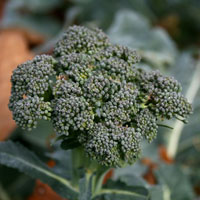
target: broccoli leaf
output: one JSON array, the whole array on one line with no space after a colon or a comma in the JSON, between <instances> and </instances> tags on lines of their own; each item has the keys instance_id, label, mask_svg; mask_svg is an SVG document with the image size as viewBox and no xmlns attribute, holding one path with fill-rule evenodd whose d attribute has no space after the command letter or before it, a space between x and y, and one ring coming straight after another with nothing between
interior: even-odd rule
<instances>
[{"instance_id":1,"label":"broccoli leaf","mask_svg":"<svg viewBox=\"0 0 200 200\"><path fill-rule=\"evenodd\" d=\"M47 142L50 142L50 137L51 139L54 135L54 133L53 128L50 122L48 121L43 120L39 120L38 122L38 126L37 128L32 130L27 134L27 131L19 128L19 126L17 131L20 131L20 137L24 138L22 139L29 143L36 146L38 148L40 148L45 149L47 145Z\"/></svg>"},{"instance_id":2,"label":"broccoli leaf","mask_svg":"<svg viewBox=\"0 0 200 200\"><path fill-rule=\"evenodd\" d=\"M147 168L145 165L144 165L140 163L142 162L138 161L132 165L129 165L125 167L121 168L119 168L115 169L114 178L115 179L117 179L121 177L126 176L133 175L135 171L137 174L135 175L140 176L141 176L146 172Z\"/></svg>"},{"instance_id":3,"label":"broccoli leaf","mask_svg":"<svg viewBox=\"0 0 200 200\"><path fill-rule=\"evenodd\" d=\"M44 1L36 0L11 0L10 2L14 5L15 5L18 10L23 9L37 13L46 13L53 10L54 9L62 5L63 1L64 0L42 0Z\"/></svg>"},{"instance_id":4,"label":"broccoli leaf","mask_svg":"<svg viewBox=\"0 0 200 200\"><path fill-rule=\"evenodd\" d=\"M105 189L100 192L102 193L98 193L100 194L94 198L95 200L102 199L103 196L103 199L108 200L114 200L112 199L118 200L122 200L120 199L127 200L147 200L148 198L148 196L140 194L136 192L127 191L123 190L107 189Z\"/></svg>"},{"instance_id":5,"label":"broccoli leaf","mask_svg":"<svg viewBox=\"0 0 200 200\"><path fill-rule=\"evenodd\" d=\"M61 148L65 150L72 149L79 147L81 144L73 138L66 138L68 139L64 139L61 144Z\"/></svg>"},{"instance_id":6,"label":"broccoli leaf","mask_svg":"<svg viewBox=\"0 0 200 200\"><path fill-rule=\"evenodd\" d=\"M70 198L73 199L77 198L78 194L78 191L74 188L73 188L68 180L62 177L57 174L52 170L49 168L41 161L38 158L35 154L19 144L16 144L10 141L6 141L8 142L1 142L0 145L0 163L5 165L9 167L16 168L20 171L27 174L33 178L37 178L46 183L54 189L57 193L66 198Z\"/></svg>"},{"instance_id":7,"label":"broccoli leaf","mask_svg":"<svg viewBox=\"0 0 200 200\"><path fill-rule=\"evenodd\" d=\"M163 186L159 185L154 185L156 186L153 186L149 188L150 196L151 198L149 199L154 200L164 200L163 190Z\"/></svg>"},{"instance_id":8,"label":"broccoli leaf","mask_svg":"<svg viewBox=\"0 0 200 200\"><path fill-rule=\"evenodd\" d=\"M116 180L120 180L120 181L125 183L129 186L141 186L146 187L148 185L146 181L142 178L142 175L144 175L147 169L147 167L146 166L141 164L141 162L137 161L137 162L130 166L127 166L123 168L119 168L115 169L115 171L113 179Z\"/></svg>"},{"instance_id":9,"label":"broccoli leaf","mask_svg":"<svg viewBox=\"0 0 200 200\"><path fill-rule=\"evenodd\" d=\"M56 164L53 168L54 172L61 175L61 176L71 180L72 178L73 169L72 168L72 154L70 150L66 151L67 150L63 150L58 146L59 144L57 143L53 146L55 146L55 150L53 152L49 153L46 154L48 158L53 159L56 163Z\"/></svg>"},{"instance_id":10,"label":"broccoli leaf","mask_svg":"<svg viewBox=\"0 0 200 200\"><path fill-rule=\"evenodd\" d=\"M170 65L174 63L175 61L177 51L173 42L165 31L161 28L151 28L149 20L142 15L136 12L128 10L122 10L117 13L114 21L110 28L109 27L108 33L113 43L117 43L137 49L140 53L145 63L150 64L154 67L158 68L165 67L166 64Z\"/></svg>"},{"instance_id":11,"label":"broccoli leaf","mask_svg":"<svg viewBox=\"0 0 200 200\"><path fill-rule=\"evenodd\" d=\"M1 26L5 28L15 26L13 27L21 28L38 33L45 37L45 39L48 39L54 36L58 33L61 28L61 24L55 17L42 14L32 13L23 13L19 11L18 4L15 3L11 1L6 6L6 11L4 16L0 24Z\"/></svg>"},{"instance_id":12,"label":"broccoli leaf","mask_svg":"<svg viewBox=\"0 0 200 200\"><path fill-rule=\"evenodd\" d=\"M148 190L144 187L138 186L129 186L124 183L120 181L112 181L110 180L106 183L105 188L106 189L103 189L93 197L95 198L93 199L97 200L102 198L108 200L114 200L112 199L118 200L122 200L120 199L127 200L145 200L149 199L149 194Z\"/></svg>"},{"instance_id":13,"label":"broccoli leaf","mask_svg":"<svg viewBox=\"0 0 200 200\"><path fill-rule=\"evenodd\" d=\"M147 6L146 0L128 0L126 1L122 0L118 0L116 3L116 0L108 0L110 1L104 0L94 0L96 1L90 0L72 0L74 1L76 6L79 7L80 11L78 18L78 20L81 24L87 22L95 22L99 26L104 29L108 28L112 22L114 17L115 13L122 9L128 8L131 9L141 12L146 16L151 19L155 19L154 13L152 13L151 9Z\"/></svg>"},{"instance_id":14,"label":"broccoli leaf","mask_svg":"<svg viewBox=\"0 0 200 200\"><path fill-rule=\"evenodd\" d=\"M147 169L147 167L140 162L136 162L134 165L128 166L124 168L119 168L115 170L114 176L114 180L118 180L122 182L128 186L136 187L139 186L148 189L150 198L152 200L163 200L163 189L162 185L150 185L142 178L145 173L146 173Z\"/></svg>"},{"instance_id":15,"label":"broccoli leaf","mask_svg":"<svg viewBox=\"0 0 200 200\"><path fill-rule=\"evenodd\" d=\"M176 165L167 165L161 164L158 169L155 170L155 172L158 182L164 186L165 186L165 192L164 190L165 196L167 192L171 198L171 199L182 200L194 199L194 194L190 183L188 178L181 168Z\"/></svg>"},{"instance_id":16,"label":"broccoli leaf","mask_svg":"<svg viewBox=\"0 0 200 200\"><path fill-rule=\"evenodd\" d=\"M171 125L176 128L170 132L168 129L168 133L170 133L170 141L168 145L168 153L172 156L178 156L178 160L180 157L181 162L197 164L197 166L199 161L198 156L199 152L195 150L195 146L198 146L200 142L199 131L200 126L199 125L200 117L199 112L200 106L199 102L200 94L200 86L199 88L200 83L199 79L200 73L200 63L196 61L193 57L192 52L188 51L182 53L177 60L177 61L171 72L174 76L182 85L183 89L183 93L185 94L189 101L193 106L193 113L189 119L189 123L185 125L177 120Z\"/></svg>"}]
</instances>

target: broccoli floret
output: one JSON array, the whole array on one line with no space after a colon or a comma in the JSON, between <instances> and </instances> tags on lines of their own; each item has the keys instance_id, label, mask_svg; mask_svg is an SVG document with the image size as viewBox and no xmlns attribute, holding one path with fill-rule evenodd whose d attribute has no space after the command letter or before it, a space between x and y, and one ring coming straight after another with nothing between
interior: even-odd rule
<instances>
[{"instance_id":1,"label":"broccoli floret","mask_svg":"<svg viewBox=\"0 0 200 200\"><path fill-rule=\"evenodd\" d=\"M161 120L181 117L184 122L192 110L191 104L182 96L180 84L173 77L163 76L159 71L146 71L141 68L137 68L133 65L141 60L135 51L127 47L111 44L107 36L100 29L90 29L79 26L72 26L65 32L63 36L58 42L54 50L54 56L41 55L21 65L14 71L11 79L12 85L12 94L10 99L9 108L13 113L13 117L19 126L30 129L36 127L38 119L44 119L51 120L56 134L63 135L71 140L72 138L84 148L87 155L92 159L96 160L103 165L112 166L121 166L127 163L132 163L139 157L141 149L141 142L143 138L147 139L150 143L156 137L158 128L157 122Z\"/></svg>"},{"instance_id":2,"label":"broccoli floret","mask_svg":"<svg viewBox=\"0 0 200 200\"><path fill-rule=\"evenodd\" d=\"M109 123L109 121L113 122L113 121L117 124L121 126L122 125L131 122L131 119L132 121L134 115L138 112L138 108L137 101L138 91L133 85L129 83L124 86L121 86L120 90L111 95L110 100L110 101L103 103L105 104L101 106L100 110L102 117L105 121L105 122Z\"/></svg>"},{"instance_id":3,"label":"broccoli floret","mask_svg":"<svg viewBox=\"0 0 200 200\"><path fill-rule=\"evenodd\" d=\"M32 97L28 96L27 98L15 102L12 110L13 112L13 118L16 122L18 126L19 126L23 129L26 129L31 130L32 128L36 128L37 124L37 122L39 119L50 120L51 118L51 113L52 109L50 103L51 102L45 102L43 97L40 98L37 96Z\"/></svg>"},{"instance_id":4,"label":"broccoli floret","mask_svg":"<svg viewBox=\"0 0 200 200\"><path fill-rule=\"evenodd\" d=\"M84 98L80 97L70 96L71 97L61 98L55 99L52 103L53 110L52 117L52 122L56 132L62 134L69 135L69 129L75 130L88 130L92 127L93 123L94 115L92 111L92 107L89 104Z\"/></svg>"},{"instance_id":5,"label":"broccoli floret","mask_svg":"<svg viewBox=\"0 0 200 200\"><path fill-rule=\"evenodd\" d=\"M83 53L91 55L93 55L98 52L99 52L99 50L103 49L109 45L108 37L99 29L98 28L90 29L80 26L71 26L73 27L69 27L67 31L63 34L62 38L58 42L55 47L54 51L54 55L56 56L60 56L67 55L71 53Z\"/></svg>"},{"instance_id":6,"label":"broccoli floret","mask_svg":"<svg viewBox=\"0 0 200 200\"><path fill-rule=\"evenodd\" d=\"M15 69L11 78L12 87L10 100L9 105L10 110L13 112L13 118L19 126L25 129L31 130L31 129L36 127L37 123L37 120L41 119L50 120L51 112L52 110L50 102L45 99L50 95L53 82L52 77L56 75L56 71L54 69L56 61L52 56L46 55L42 55L40 56L36 56L33 60L25 62L25 63L20 65Z\"/></svg>"},{"instance_id":7,"label":"broccoli floret","mask_svg":"<svg viewBox=\"0 0 200 200\"><path fill-rule=\"evenodd\" d=\"M140 76L139 80L145 93L147 93L149 98L148 102L148 106L151 111L157 116L163 118L171 119L173 117L180 116L184 119L190 114L192 109L191 104L187 102L187 101L180 92L181 92L181 85L172 77L168 77L164 76L159 72L157 71L149 73L145 72Z\"/></svg>"},{"instance_id":8,"label":"broccoli floret","mask_svg":"<svg viewBox=\"0 0 200 200\"><path fill-rule=\"evenodd\" d=\"M101 123L96 123L92 129L88 132L88 138L86 139L84 144L85 146L86 151L89 155L91 157L99 162L104 165L109 165L120 166L125 163L123 162L131 163L137 158L139 157L140 151L140 144L141 138L140 134L136 132L134 128L130 127L125 127L119 126L121 127L114 125L114 124L107 127L105 124Z\"/></svg>"},{"instance_id":9,"label":"broccoli floret","mask_svg":"<svg viewBox=\"0 0 200 200\"><path fill-rule=\"evenodd\" d=\"M84 54L70 53L72 54L62 56L59 60L60 70L62 69L64 76L68 77L74 81L75 82L79 82L79 84L83 84L85 79L87 79L91 74L94 69L94 67L95 59L91 56Z\"/></svg>"},{"instance_id":10,"label":"broccoli floret","mask_svg":"<svg viewBox=\"0 0 200 200\"><path fill-rule=\"evenodd\" d=\"M54 66L56 62L56 61L52 56L46 55L42 55L40 56L36 56L33 60L25 62L25 63L20 65L15 69L11 78L12 88L10 100L9 107L12 111L12 109L14 105L17 100L22 100L24 97L29 96L34 97L32 96L37 96L41 97L50 90L52 85L52 81L51 77L55 76L56 75L56 71L54 70Z\"/></svg>"},{"instance_id":11,"label":"broccoli floret","mask_svg":"<svg viewBox=\"0 0 200 200\"><path fill-rule=\"evenodd\" d=\"M157 119L153 114L148 108L145 108L140 111L136 117L136 124L138 132L143 136L150 142L157 136L157 131L158 127L157 122L156 124Z\"/></svg>"}]
</instances>

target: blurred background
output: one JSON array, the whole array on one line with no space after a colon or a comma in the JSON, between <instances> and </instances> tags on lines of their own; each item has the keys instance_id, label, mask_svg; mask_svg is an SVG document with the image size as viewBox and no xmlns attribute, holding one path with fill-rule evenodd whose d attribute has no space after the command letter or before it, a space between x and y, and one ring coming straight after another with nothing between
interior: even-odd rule
<instances>
[{"instance_id":1,"label":"blurred background","mask_svg":"<svg viewBox=\"0 0 200 200\"><path fill-rule=\"evenodd\" d=\"M112 42L125 45L137 49L142 58L141 67L154 70L159 69L165 74L174 76L182 84L184 93L193 105L194 112L190 118L188 124L184 125L175 120L167 122L167 126L175 127L174 129L160 128L157 140L151 144L143 143L142 159L134 165L108 174L114 178L123 174L123 181L129 184L144 185L150 185L152 189L152 200L196 200L200 198L200 88L200 0L195 0L0 0L0 125L0 141L11 140L21 143L33 151L51 167L58 164L54 159L49 159L46 155L53 151L51 143L55 135L52 128L48 122L40 122L38 128L30 132L24 131L16 127L11 114L7 106L10 94L10 77L16 66L25 61L34 57L34 55L44 53L51 54L54 45L64 30L69 26L75 24L89 26L98 26L108 34ZM0 165L0 200L57 200L61 199L50 187L15 170Z\"/></svg>"}]
</instances>

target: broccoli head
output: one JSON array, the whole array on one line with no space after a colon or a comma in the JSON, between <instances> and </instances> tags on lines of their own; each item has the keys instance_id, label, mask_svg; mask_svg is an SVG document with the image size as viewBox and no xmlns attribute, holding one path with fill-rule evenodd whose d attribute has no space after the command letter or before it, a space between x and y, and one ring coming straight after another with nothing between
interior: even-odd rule
<instances>
[{"instance_id":1,"label":"broccoli head","mask_svg":"<svg viewBox=\"0 0 200 200\"><path fill-rule=\"evenodd\" d=\"M12 93L10 99L9 108L13 113L13 117L17 124L25 129L30 129L35 128L39 119L50 120L57 134L74 141L85 149L86 154L92 159L96 160L103 165L112 166L121 166L126 163L132 163L139 157L141 149L141 142L144 137L150 142L157 136L158 120L170 119L179 117L184 121L192 111L191 104L181 95L181 86L174 78L162 75L159 71L145 71L144 69L136 67L134 64L140 61L140 57L137 52L127 47L111 44L107 36L100 29L90 29L79 26L72 26L64 33L62 38L58 42L55 47L53 56L45 55L36 56L34 59L18 66L14 72L11 79L12 85Z\"/></svg>"}]
</instances>

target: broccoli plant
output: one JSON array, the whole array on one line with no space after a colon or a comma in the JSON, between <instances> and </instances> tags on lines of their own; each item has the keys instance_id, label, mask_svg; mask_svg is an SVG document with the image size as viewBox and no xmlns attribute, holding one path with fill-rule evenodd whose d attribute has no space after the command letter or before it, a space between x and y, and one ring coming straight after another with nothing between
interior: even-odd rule
<instances>
[{"instance_id":1,"label":"broccoli plant","mask_svg":"<svg viewBox=\"0 0 200 200\"><path fill-rule=\"evenodd\" d=\"M72 149L74 168L74 173L71 179L71 184L76 188L79 181L84 175L76 170L82 168L91 177L86 176L87 185L92 185L91 191L87 191L87 196L90 192L92 197L97 198L102 186L102 178L106 170L117 167L122 167L128 164L132 164L140 157L141 151L141 142L144 138L151 143L156 137L158 128L160 121L168 120L172 118L176 118L186 122L187 117L192 111L191 105L184 97L181 93L181 85L172 77L162 75L159 71L146 71L142 68L138 68L135 64L140 61L140 57L136 51L127 47L114 44L111 44L108 37L99 28L91 29L79 26L71 26L63 35L56 45L52 56L48 55L38 55L32 60L20 65L15 69L11 78L12 86L12 93L10 98L9 107L13 114L13 118L20 127L29 130L36 127L39 119L49 120L52 124L63 149ZM76 190L84 194L82 186Z\"/></svg>"}]
</instances>

